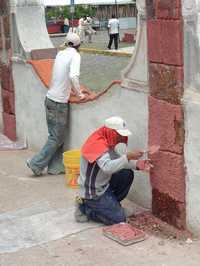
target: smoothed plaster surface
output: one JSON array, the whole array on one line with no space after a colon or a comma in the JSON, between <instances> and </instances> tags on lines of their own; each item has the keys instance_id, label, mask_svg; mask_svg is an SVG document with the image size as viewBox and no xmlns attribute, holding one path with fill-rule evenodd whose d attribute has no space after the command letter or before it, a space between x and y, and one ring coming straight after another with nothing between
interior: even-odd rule
<instances>
[{"instance_id":1,"label":"smoothed plaster surface","mask_svg":"<svg viewBox=\"0 0 200 266\"><path fill-rule=\"evenodd\" d=\"M200 199L199 195L200 187L200 136L200 92L200 49L198 31L197 32L199 10L197 5L199 1L189 0L182 0L183 15L184 23L184 98L183 98L185 125L185 145L184 150L186 174L186 216L188 229L190 229L194 234L200 235Z\"/></svg>"},{"instance_id":2,"label":"smoothed plaster surface","mask_svg":"<svg viewBox=\"0 0 200 266\"><path fill-rule=\"evenodd\" d=\"M53 45L48 35L47 29L46 26L44 13L44 9L41 5L29 6L25 4L21 6L15 6L14 10L13 11L15 15L16 31L14 34L17 35L23 50L26 52L24 53L29 53L32 51L30 50L39 49L53 48ZM13 48L16 50L16 47ZM16 46L17 44L13 45Z\"/></svg>"},{"instance_id":3,"label":"smoothed plaster surface","mask_svg":"<svg viewBox=\"0 0 200 266\"><path fill-rule=\"evenodd\" d=\"M46 92L46 90L41 82L37 77L31 66L23 63L19 64L14 62L13 67L13 75L15 86L15 109L16 115L17 135L19 139L27 139L28 143L28 146L36 150L37 150L43 146L46 140L47 136L47 130L45 118L45 110L44 103ZM25 79L22 78L24 75Z\"/></svg>"},{"instance_id":4,"label":"smoothed plaster surface","mask_svg":"<svg viewBox=\"0 0 200 266\"><path fill-rule=\"evenodd\" d=\"M200 135L200 125L199 121L200 117L200 95L197 93L191 91L185 94L184 100L185 120L185 162L187 171L186 182L186 203L187 223L190 230L196 234L200 235L200 199L199 195L200 187Z\"/></svg>"}]
</instances>

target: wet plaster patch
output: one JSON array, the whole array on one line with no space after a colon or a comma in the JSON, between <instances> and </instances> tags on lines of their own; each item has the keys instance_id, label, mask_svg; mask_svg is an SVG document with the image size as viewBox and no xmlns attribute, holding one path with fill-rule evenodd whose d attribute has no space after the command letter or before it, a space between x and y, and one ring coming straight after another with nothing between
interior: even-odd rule
<instances>
[{"instance_id":1,"label":"wet plaster patch","mask_svg":"<svg viewBox=\"0 0 200 266\"><path fill-rule=\"evenodd\" d=\"M154 215L164 221L182 230L186 228L186 219L185 202L180 202L169 196L168 194L162 193L156 189L153 189L152 193L153 195L153 199L152 210Z\"/></svg>"},{"instance_id":2,"label":"wet plaster patch","mask_svg":"<svg viewBox=\"0 0 200 266\"><path fill-rule=\"evenodd\" d=\"M42 244L68 236L93 228L99 227L99 225L94 223L83 223L85 224L76 223L74 219L74 207L55 209L50 206L47 202L42 202L32 206L28 208L22 209L12 212L8 212L0 215L0 254L7 253L15 252L19 250L24 248L28 248Z\"/></svg>"}]
</instances>

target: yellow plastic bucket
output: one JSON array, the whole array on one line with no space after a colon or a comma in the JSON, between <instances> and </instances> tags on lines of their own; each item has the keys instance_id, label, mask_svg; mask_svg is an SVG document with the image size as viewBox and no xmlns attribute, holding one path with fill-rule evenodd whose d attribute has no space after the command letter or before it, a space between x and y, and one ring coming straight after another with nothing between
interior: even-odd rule
<instances>
[{"instance_id":1,"label":"yellow plastic bucket","mask_svg":"<svg viewBox=\"0 0 200 266\"><path fill-rule=\"evenodd\" d=\"M77 182L79 174L80 174L80 157L81 155L80 150L76 149L72 150L70 150L63 153L63 163L65 167L65 175L67 186L71 187L72 188L77 188L78 186L78 182Z\"/></svg>"}]
</instances>

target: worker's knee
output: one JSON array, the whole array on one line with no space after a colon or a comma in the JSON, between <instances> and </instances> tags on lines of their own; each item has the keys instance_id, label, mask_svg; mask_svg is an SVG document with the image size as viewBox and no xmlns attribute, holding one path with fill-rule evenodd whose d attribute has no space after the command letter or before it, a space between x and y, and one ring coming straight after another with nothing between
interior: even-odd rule
<instances>
[{"instance_id":1,"label":"worker's knee","mask_svg":"<svg viewBox=\"0 0 200 266\"><path fill-rule=\"evenodd\" d=\"M120 207L116 209L112 209L112 210L107 208L103 209L95 209L87 206L87 204L86 203L84 210L84 212L87 216L89 220L94 220L92 221L100 222L106 225L108 225L117 224L122 222L126 222L126 217L123 208Z\"/></svg>"},{"instance_id":2,"label":"worker's knee","mask_svg":"<svg viewBox=\"0 0 200 266\"><path fill-rule=\"evenodd\" d=\"M98 215L101 220L101 222L102 222L107 225L117 224L119 223L126 222L126 218L123 208L119 207L121 208L119 208L115 210L113 210L109 212L106 211L105 213L100 213L102 214Z\"/></svg>"},{"instance_id":3,"label":"worker's knee","mask_svg":"<svg viewBox=\"0 0 200 266\"><path fill-rule=\"evenodd\" d=\"M122 175L123 173L123 179L125 182L125 179L127 183L132 183L134 178L134 174L133 170L129 169L125 169L121 170L123 171Z\"/></svg>"}]
</instances>

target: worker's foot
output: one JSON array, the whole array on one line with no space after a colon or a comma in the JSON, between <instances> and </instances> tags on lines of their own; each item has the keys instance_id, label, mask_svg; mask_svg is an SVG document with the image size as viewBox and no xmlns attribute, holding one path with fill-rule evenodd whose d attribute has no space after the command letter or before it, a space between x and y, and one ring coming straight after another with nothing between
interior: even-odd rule
<instances>
[{"instance_id":1,"label":"worker's foot","mask_svg":"<svg viewBox=\"0 0 200 266\"><path fill-rule=\"evenodd\" d=\"M87 221L89 220L88 217L84 214L82 213L79 207L79 204L76 204L75 209L75 213L74 214L76 222L81 223L89 222Z\"/></svg>"},{"instance_id":2,"label":"worker's foot","mask_svg":"<svg viewBox=\"0 0 200 266\"><path fill-rule=\"evenodd\" d=\"M123 208L126 218L135 217L135 214L133 210L131 209L130 209L123 207Z\"/></svg>"},{"instance_id":3,"label":"worker's foot","mask_svg":"<svg viewBox=\"0 0 200 266\"><path fill-rule=\"evenodd\" d=\"M65 171L58 171L54 170L56 171L52 170L48 170L47 173L50 175L58 175L65 174Z\"/></svg>"},{"instance_id":4,"label":"worker's foot","mask_svg":"<svg viewBox=\"0 0 200 266\"><path fill-rule=\"evenodd\" d=\"M27 159L26 163L27 165L27 167L29 167L35 176L41 176L42 175L42 171L39 169L34 168L31 164L31 159Z\"/></svg>"}]
</instances>

